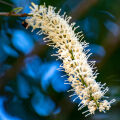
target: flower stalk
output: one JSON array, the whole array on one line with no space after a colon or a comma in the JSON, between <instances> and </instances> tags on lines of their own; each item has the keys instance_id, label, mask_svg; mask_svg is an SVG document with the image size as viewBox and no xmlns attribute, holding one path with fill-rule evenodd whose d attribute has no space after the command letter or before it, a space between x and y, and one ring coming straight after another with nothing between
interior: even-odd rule
<instances>
[{"instance_id":1,"label":"flower stalk","mask_svg":"<svg viewBox=\"0 0 120 120\"><path fill-rule=\"evenodd\" d=\"M0 12L0 16L5 16L18 17L23 17L32 16L26 13L20 13L8 12Z\"/></svg>"}]
</instances>

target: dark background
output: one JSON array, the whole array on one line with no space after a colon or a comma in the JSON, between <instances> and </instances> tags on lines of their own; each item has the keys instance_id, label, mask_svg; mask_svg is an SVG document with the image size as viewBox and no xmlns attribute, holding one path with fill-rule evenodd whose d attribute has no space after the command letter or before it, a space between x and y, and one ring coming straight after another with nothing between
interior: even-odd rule
<instances>
[{"instance_id":1,"label":"dark background","mask_svg":"<svg viewBox=\"0 0 120 120\"><path fill-rule=\"evenodd\" d=\"M82 30L85 36L85 40L90 43L89 47L85 49L91 49L92 54L93 55L89 58L96 61L96 65L100 74L98 76L97 81L101 81L102 83L106 83L110 90L106 95L110 97L109 99L115 98L116 102L112 106L110 110L106 114L97 112L93 115L86 118L82 114L82 112L88 109L86 108L79 112L77 106L80 101L72 102L73 98L69 98L69 95L67 91L70 87L69 85L64 85L64 82L67 78L61 76L66 74L56 70L62 62L60 61L56 61L56 58L51 56L56 50L49 47L43 42L43 35L40 36L36 35L36 31L31 32L31 28L25 29L26 25L24 22L25 18L15 17L6 17L0 16L0 120L119 120L120 114L120 104L119 100L120 92L120 32L120 0L0 0L0 12L8 12L12 11L16 7L23 7L22 13L29 13L29 6L32 1L38 4L43 4L55 6L57 11L61 8L62 10L61 15L65 12L72 17L72 21L76 22L76 25L80 26L78 31Z\"/></svg>"}]
</instances>

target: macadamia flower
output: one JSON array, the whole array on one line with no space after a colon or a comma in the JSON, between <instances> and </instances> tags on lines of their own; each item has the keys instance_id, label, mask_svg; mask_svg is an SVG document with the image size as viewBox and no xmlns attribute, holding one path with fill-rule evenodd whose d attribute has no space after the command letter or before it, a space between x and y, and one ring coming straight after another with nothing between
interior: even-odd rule
<instances>
[{"instance_id":1,"label":"macadamia flower","mask_svg":"<svg viewBox=\"0 0 120 120\"><path fill-rule=\"evenodd\" d=\"M27 24L28 22L28 27L30 26L32 27L32 31L39 28L41 30L37 33L40 34L44 34L48 36L44 38L44 42L48 42L48 45L58 49L58 50L57 54L53 54L63 61L63 63L60 67L60 69L64 69L69 78L68 77L68 82L72 85L72 89L68 91L72 91L75 93L71 96L77 95L78 97L73 100L80 99L81 103L77 106L79 106L78 110L82 109L84 107L88 106L88 110L82 113L86 113L89 112L86 116L90 114L94 114L97 109L101 112L110 109L111 105L115 100L113 99L112 101L108 102L107 100L103 100L103 102L101 99L108 90L108 88L106 88L100 83L96 82L97 73L93 71L94 66L95 62L93 61L88 61L88 59L91 54L90 53L89 55L87 50L86 52L84 48L88 46L88 43L81 41L85 38L84 37L82 33L83 32L75 33L75 29L78 27L74 27L75 23L70 23L70 21L71 17L67 17L65 14L61 16L60 17L60 12L59 10L56 14L55 9L55 8L51 6L46 7L45 5L41 5L39 6L32 3L31 12L28 14L32 15L26 19Z\"/></svg>"}]
</instances>

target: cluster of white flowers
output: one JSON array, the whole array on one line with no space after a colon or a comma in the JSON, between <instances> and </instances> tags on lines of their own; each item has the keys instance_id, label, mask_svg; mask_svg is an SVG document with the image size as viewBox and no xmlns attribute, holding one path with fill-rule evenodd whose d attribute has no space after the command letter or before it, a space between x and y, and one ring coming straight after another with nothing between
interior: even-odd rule
<instances>
[{"instance_id":1,"label":"cluster of white flowers","mask_svg":"<svg viewBox=\"0 0 120 120\"><path fill-rule=\"evenodd\" d=\"M97 109L101 112L110 109L111 105L115 100L116 99L114 99L109 102L106 100L102 100L100 99L105 97L104 94L108 91L108 87L105 88L105 84L102 85L102 84L95 81L97 74L94 70L94 66L95 62L93 61L88 61L88 59L91 54L87 54L90 52L84 50L84 48L89 45L85 42L82 42L82 41L84 37L82 33L83 32L75 33L75 30L78 28L74 26L76 24L72 23L70 25L70 21L71 17L67 17L64 13L62 16L59 15L60 11L56 13L55 12L55 8L51 6L45 7L45 5L41 5L39 6L32 3L31 12L28 14L32 15L26 19L27 24L28 22L28 27L32 25L33 30L39 28L41 30L37 33L40 34L46 34L47 36L44 40L48 42L49 41L48 45L53 46L53 47L58 49L58 52L55 54L53 54L63 61L63 63L60 67L60 69L64 69L68 76L69 77L67 81L69 81L69 82L72 87L72 89L68 91L72 91L75 93L70 96L78 95L77 96L73 101L77 100L75 99L80 99L81 102L80 102L78 110L82 109L83 107L88 106L88 110L82 113L86 113L86 117L90 114L94 114Z\"/></svg>"}]
</instances>

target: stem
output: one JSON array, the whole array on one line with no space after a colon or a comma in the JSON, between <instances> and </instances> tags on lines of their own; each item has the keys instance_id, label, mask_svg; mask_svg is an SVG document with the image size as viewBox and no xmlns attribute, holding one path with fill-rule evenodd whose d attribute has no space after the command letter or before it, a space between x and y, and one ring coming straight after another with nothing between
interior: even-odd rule
<instances>
[{"instance_id":1,"label":"stem","mask_svg":"<svg viewBox=\"0 0 120 120\"><path fill-rule=\"evenodd\" d=\"M72 50L69 50L69 51L71 54L71 59L74 60L74 58Z\"/></svg>"},{"instance_id":2,"label":"stem","mask_svg":"<svg viewBox=\"0 0 120 120\"><path fill-rule=\"evenodd\" d=\"M17 13L5 12L0 12L0 16L6 16L19 17L23 17L32 16L26 13Z\"/></svg>"}]
</instances>

